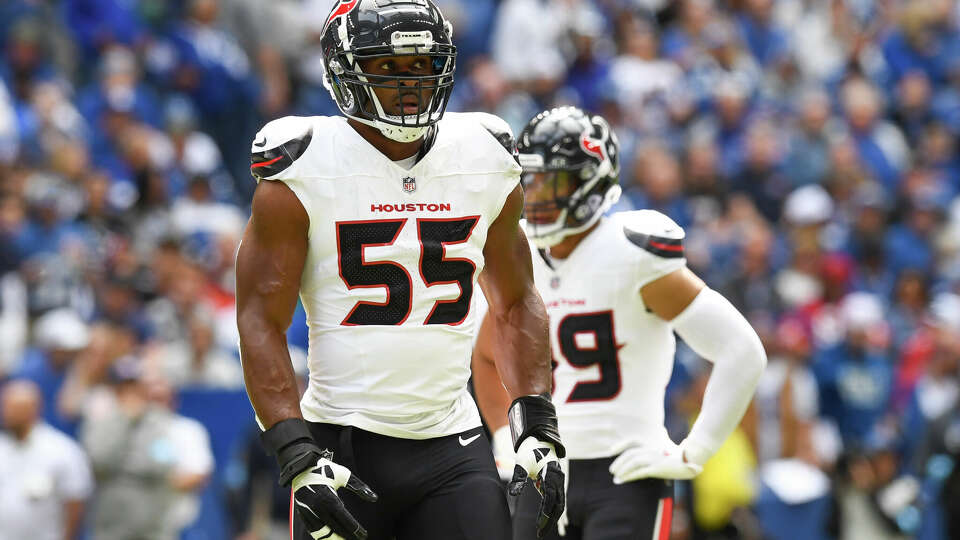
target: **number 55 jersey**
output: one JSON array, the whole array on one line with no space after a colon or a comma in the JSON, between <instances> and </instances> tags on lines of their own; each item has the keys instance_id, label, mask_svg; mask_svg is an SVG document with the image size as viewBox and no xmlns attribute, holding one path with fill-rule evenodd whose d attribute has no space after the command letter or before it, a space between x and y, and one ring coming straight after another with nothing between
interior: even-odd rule
<instances>
[{"instance_id":1,"label":"number 55 jersey","mask_svg":"<svg viewBox=\"0 0 960 540\"><path fill-rule=\"evenodd\" d=\"M484 266L483 251L490 225L495 221L510 192L518 185L520 169L513 156L510 129L501 119L480 113L447 113L437 126L432 148L409 170L387 159L340 117L288 117L266 124L253 143L251 171L258 179L282 181L295 193L309 216L309 247L299 292L309 327L309 386L300 404L305 420L351 426L393 437L423 439L458 433L480 425L477 409L467 390L475 318L470 309L472 295L478 293L477 279Z\"/></svg>"},{"instance_id":2,"label":"number 55 jersey","mask_svg":"<svg viewBox=\"0 0 960 540\"><path fill-rule=\"evenodd\" d=\"M684 266L683 230L663 214L649 210L617 213L602 219L596 229L586 236L565 260L552 259L531 245L535 279L549 315L551 342L555 367L553 400L557 408L560 431L570 459L592 459L614 456L628 442L646 442L668 438L664 425L664 394L672 372L675 349L675 339L670 324L649 311L644 304L640 292L642 286Z\"/></svg>"}]
</instances>

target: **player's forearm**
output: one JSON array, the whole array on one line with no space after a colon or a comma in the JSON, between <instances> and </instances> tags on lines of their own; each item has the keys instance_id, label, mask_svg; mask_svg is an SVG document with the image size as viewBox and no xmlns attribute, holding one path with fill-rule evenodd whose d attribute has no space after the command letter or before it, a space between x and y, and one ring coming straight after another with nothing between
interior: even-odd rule
<instances>
[{"instance_id":1,"label":"player's forearm","mask_svg":"<svg viewBox=\"0 0 960 540\"><path fill-rule=\"evenodd\" d=\"M675 330L694 351L714 364L705 392L700 414L687 440L693 443L705 454L713 454L739 423L752 399L761 374L766 364L766 355L758 336L743 316L723 297L711 289L703 289L690 305L672 322Z\"/></svg>"},{"instance_id":2,"label":"player's forearm","mask_svg":"<svg viewBox=\"0 0 960 540\"><path fill-rule=\"evenodd\" d=\"M493 432L507 424L507 414L511 401L497 371L495 360L496 338L494 324L490 316L485 315L478 330L472 358L472 366L473 384L478 407L484 420Z\"/></svg>"},{"instance_id":3,"label":"player's forearm","mask_svg":"<svg viewBox=\"0 0 960 540\"><path fill-rule=\"evenodd\" d=\"M510 398L547 393L552 390L548 318L542 301L539 295L531 285L521 298L497 312L491 309L494 325L497 345L494 349L497 370Z\"/></svg>"},{"instance_id":4,"label":"player's forearm","mask_svg":"<svg viewBox=\"0 0 960 540\"><path fill-rule=\"evenodd\" d=\"M507 424L507 413L511 400L501 381L493 359L475 351L472 362L472 369L474 388L478 407L485 422L492 432Z\"/></svg>"},{"instance_id":5,"label":"player's forearm","mask_svg":"<svg viewBox=\"0 0 960 540\"><path fill-rule=\"evenodd\" d=\"M279 421L290 418L301 418L297 380L290 359L284 331L268 323L265 319L254 314L242 314L238 319L242 365L246 389L252 405L264 429L268 429Z\"/></svg>"},{"instance_id":6,"label":"player's forearm","mask_svg":"<svg viewBox=\"0 0 960 540\"><path fill-rule=\"evenodd\" d=\"M722 362L715 362L705 393L700 413L690 432L689 439L709 450L711 454L716 452L730 434L736 429L752 399L759 376L751 366L738 365L734 362Z\"/></svg>"}]
</instances>

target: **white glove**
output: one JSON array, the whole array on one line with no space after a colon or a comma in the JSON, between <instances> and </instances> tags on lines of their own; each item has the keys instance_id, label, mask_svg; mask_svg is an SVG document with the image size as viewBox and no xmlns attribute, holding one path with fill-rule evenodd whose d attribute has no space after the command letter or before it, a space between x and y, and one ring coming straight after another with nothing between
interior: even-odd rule
<instances>
[{"instance_id":1,"label":"white glove","mask_svg":"<svg viewBox=\"0 0 960 540\"><path fill-rule=\"evenodd\" d=\"M668 440L660 444L642 444L626 448L614 461L609 468L609 472L613 475L614 484L620 484L650 477L668 479L691 479L700 473L703 469L702 465L684 460L684 451L682 447Z\"/></svg>"},{"instance_id":2,"label":"white glove","mask_svg":"<svg viewBox=\"0 0 960 540\"><path fill-rule=\"evenodd\" d=\"M509 482L513 477L515 462L515 456L513 446L511 433L508 425L504 425L493 433L492 442L493 454L500 479L504 482Z\"/></svg>"},{"instance_id":3,"label":"white glove","mask_svg":"<svg viewBox=\"0 0 960 540\"><path fill-rule=\"evenodd\" d=\"M318 459L316 464L300 473L292 480L293 503L296 511L303 521L310 536L315 539L332 540L366 540L367 532L347 510L337 494L338 488L344 488L369 502L376 501L377 496L365 483L351 473L349 469L331 461L327 456Z\"/></svg>"},{"instance_id":4,"label":"white glove","mask_svg":"<svg viewBox=\"0 0 960 540\"><path fill-rule=\"evenodd\" d=\"M513 476L508 486L508 493L512 496L519 496L528 481L533 480L535 486L542 496L542 500L537 519L537 537L541 538L552 522L556 522L565 509L565 476L561 468L553 443L538 440L535 436L528 436L521 443L516 452L516 463Z\"/></svg>"},{"instance_id":5,"label":"white glove","mask_svg":"<svg viewBox=\"0 0 960 540\"><path fill-rule=\"evenodd\" d=\"M566 528L569 522L566 499L565 497L563 512L558 520L557 526L559 536L564 537L566 533ZM560 463L561 469L564 474L564 493L568 493L569 481L570 476L569 473L569 459L565 457L560 459Z\"/></svg>"}]
</instances>

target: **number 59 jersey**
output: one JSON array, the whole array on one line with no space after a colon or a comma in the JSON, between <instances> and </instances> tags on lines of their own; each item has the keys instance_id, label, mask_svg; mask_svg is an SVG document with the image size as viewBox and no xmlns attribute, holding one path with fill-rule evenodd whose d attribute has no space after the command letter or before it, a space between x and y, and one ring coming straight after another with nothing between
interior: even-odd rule
<instances>
[{"instance_id":1,"label":"number 59 jersey","mask_svg":"<svg viewBox=\"0 0 960 540\"><path fill-rule=\"evenodd\" d=\"M613 456L628 442L647 442L668 437L664 425L664 405L665 389L672 372L675 349L675 339L670 324L647 310L640 293L641 286L685 266L682 242L684 231L670 219L656 211L643 210L615 214L603 219L595 230L585 237L566 260L549 259L532 247L535 280L549 314L552 351L555 365L553 400L557 408L561 436L570 459L591 459Z\"/></svg>"},{"instance_id":2,"label":"number 59 jersey","mask_svg":"<svg viewBox=\"0 0 960 540\"><path fill-rule=\"evenodd\" d=\"M475 318L470 309L472 295L478 292L477 279L484 266L483 252L489 227L498 216L509 193L518 185L520 169L507 147L513 147L509 127L499 118L479 113L447 113L438 124L432 148L409 170L389 160L365 140L341 117L280 118L264 127L254 141L251 170L259 179L282 181L295 193L309 216L309 249L299 289L309 328L309 386L300 404L305 420L346 425L394 437L424 439L457 433L481 425L477 409L467 390Z\"/></svg>"}]
</instances>

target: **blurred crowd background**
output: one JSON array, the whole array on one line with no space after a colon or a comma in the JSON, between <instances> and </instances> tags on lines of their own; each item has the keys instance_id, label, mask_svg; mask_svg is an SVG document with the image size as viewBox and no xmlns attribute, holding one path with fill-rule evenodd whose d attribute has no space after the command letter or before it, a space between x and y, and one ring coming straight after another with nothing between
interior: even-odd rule
<instances>
[{"instance_id":1,"label":"blurred crowd background","mask_svg":"<svg viewBox=\"0 0 960 540\"><path fill-rule=\"evenodd\" d=\"M493 112L517 129L543 108L570 103L604 115L614 125L622 146L624 196L615 210L653 207L687 228L688 265L747 314L766 344L770 363L745 422L692 484L682 486L673 538L821 539L960 538L960 321L960 4L943 0L435 0L454 25L459 54L456 89L449 110ZM242 384L234 316L233 261L255 184L248 174L250 141L260 125L278 116L338 114L321 82L320 33L332 0L3 0L0 4L0 414L0 539L285 539L288 495L275 486L272 458L263 455ZM667 404L670 430L678 441L697 410L709 368L681 346ZM302 372L306 333L301 309L289 334L295 364Z\"/></svg>"}]
</instances>

